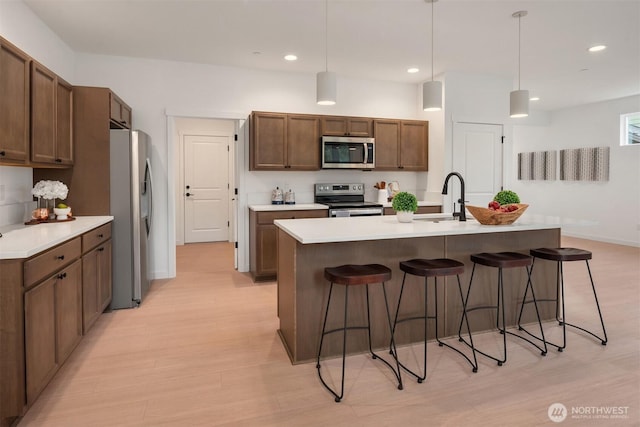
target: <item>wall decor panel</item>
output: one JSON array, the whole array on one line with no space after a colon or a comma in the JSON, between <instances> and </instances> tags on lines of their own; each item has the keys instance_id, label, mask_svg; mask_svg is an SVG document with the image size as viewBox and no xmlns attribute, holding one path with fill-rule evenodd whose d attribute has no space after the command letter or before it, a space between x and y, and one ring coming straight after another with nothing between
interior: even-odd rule
<instances>
[{"instance_id":1,"label":"wall decor panel","mask_svg":"<svg viewBox=\"0 0 640 427\"><path fill-rule=\"evenodd\" d=\"M609 161L610 163L609 147L586 147L588 148L566 149L560 151L560 180L571 181L609 181Z\"/></svg>"},{"instance_id":2,"label":"wall decor panel","mask_svg":"<svg viewBox=\"0 0 640 427\"><path fill-rule=\"evenodd\" d=\"M529 152L518 153L518 180L556 180L557 151Z\"/></svg>"}]
</instances>

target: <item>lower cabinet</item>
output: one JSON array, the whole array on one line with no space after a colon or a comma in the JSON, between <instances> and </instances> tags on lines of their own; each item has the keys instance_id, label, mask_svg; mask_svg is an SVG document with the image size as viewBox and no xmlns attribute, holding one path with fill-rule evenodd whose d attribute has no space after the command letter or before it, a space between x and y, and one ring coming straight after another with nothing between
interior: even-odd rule
<instances>
[{"instance_id":1,"label":"lower cabinet","mask_svg":"<svg viewBox=\"0 0 640 427\"><path fill-rule=\"evenodd\" d=\"M86 334L88 331L111 301L112 297L111 271L112 259L111 254L112 242L109 240L99 246L83 255L82 262L83 279L82 277L83 299L82 311L83 321L83 330Z\"/></svg>"},{"instance_id":2,"label":"lower cabinet","mask_svg":"<svg viewBox=\"0 0 640 427\"><path fill-rule=\"evenodd\" d=\"M26 389L27 405L32 404L56 372L60 365L67 359L82 337L82 276L80 259L70 265L26 292L24 296Z\"/></svg>"},{"instance_id":3,"label":"lower cabinet","mask_svg":"<svg viewBox=\"0 0 640 427\"><path fill-rule=\"evenodd\" d=\"M328 210L293 210L271 211L256 211L250 210L250 270L255 281L266 280L274 280L277 276L277 228L273 221L279 219L295 219L328 217Z\"/></svg>"}]
</instances>

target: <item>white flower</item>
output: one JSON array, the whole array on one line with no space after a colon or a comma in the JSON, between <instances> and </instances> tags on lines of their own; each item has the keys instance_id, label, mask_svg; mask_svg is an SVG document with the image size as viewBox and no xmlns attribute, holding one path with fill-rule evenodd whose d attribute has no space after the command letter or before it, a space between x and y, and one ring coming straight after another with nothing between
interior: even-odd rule
<instances>
[{"instance_id":1,"label":"white flower","mask_svg":"<svg viewBox=\"0 0 640 427\"><path fill-rule=\"evenodd\" d=\"M37 183L31 191L32 195L46 199L66 199L68 192L68 188L63 182L57 181L42 180Z\"/></svg>"}]
</instances>

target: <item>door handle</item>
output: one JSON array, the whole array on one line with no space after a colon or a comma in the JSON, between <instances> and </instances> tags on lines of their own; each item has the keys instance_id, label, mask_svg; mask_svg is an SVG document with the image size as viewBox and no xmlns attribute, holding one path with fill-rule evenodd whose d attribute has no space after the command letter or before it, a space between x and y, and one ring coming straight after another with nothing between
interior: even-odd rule
<instances>
[{"instance_id":1,"label":"door handle","mask_svg":"<svg viewBox=\"0 0 640 427\"><path fill-rule=\"evenodd\" d=\"M192 194L188 192L184 195L186 195L186 197L190 197Z\"/></svg>"}]
</instances>

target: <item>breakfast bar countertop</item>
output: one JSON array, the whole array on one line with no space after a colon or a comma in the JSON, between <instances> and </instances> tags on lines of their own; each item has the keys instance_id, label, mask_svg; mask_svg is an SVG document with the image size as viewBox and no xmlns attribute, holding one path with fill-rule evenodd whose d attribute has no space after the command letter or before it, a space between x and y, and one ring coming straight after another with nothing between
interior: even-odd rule
<instances>
[{"instance_id":1,"label":"breakfast bar countertop","mask_svg":"<svg viewBox=\"0 0 640 427\"><path fill-rule=\"evenodd\" d=\"M553 217L537 215L529 215L525 214L514 223L509 225L483 225L470 217L465 223L450 219L451 214L417 214L411 223L399 223L395 215L365 217L294 219L278 220L274 221L275 225L303 244L394 239L453 235L495 233L559 228L566 223L557 217Z\"/></svg>"},{"instance_id":2,"label":"breakfast bar countertop","mask_svg":"<svg viewBox=\"0 0 640 427\"><path fill-rule=\"evenodd\" d=\"M0 260L5 259L16 259L27 258L54 246L113 220L113 216L80 216L72 221L42 223L34 225L19 225L8 231L4 231L2 237L0 237Z\"/></svg>"}]
</instances>

